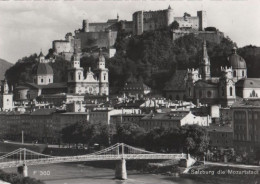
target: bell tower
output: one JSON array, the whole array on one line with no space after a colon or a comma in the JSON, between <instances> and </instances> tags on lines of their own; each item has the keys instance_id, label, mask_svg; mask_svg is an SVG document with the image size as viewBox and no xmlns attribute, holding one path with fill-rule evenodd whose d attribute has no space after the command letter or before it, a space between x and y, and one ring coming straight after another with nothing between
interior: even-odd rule
<instances>
[{"instance_id":1,"label":"bell tower","mask_svg":"<svg viewBox=\"0 0 260 184\"><path fill-rule=\"evenodd\" d=\"M99 72L99 89L100 87L99 94L102 95L108 95L109 93L109 81L108 70L105 66L105 58L102 52L102 50L100 50L99 57L99 59L97 63L97 68Z\"/></svg>"},{"instance_id":2,"label":"bell tower","mask_svg":"<svg viewBox=\"0 0 260 184\"><path fill-rule=\"evenodd\" d=\"M83 90L81 85L79 83L83 81L84 81L84 77L83 73L84 69L81 67L80 66L80 54L75 50L74 49L74 53L71 60L71 65L69 70L68 71L68 93L80 94L83 93L84 90Z\"/></svg>"},{"instance_id":3,"label":"bell tower","mask_svg":"<svg viewBox=\"0 0 260 184\"><path fill-rule=\"evenodd\" d=\"M220 78L219 89L219 95L220 103L224 106L230 106L235 102L236 96L235 82L234 82L232 74L232 68L225 67L221 67L221 71L222 75Z\"/></svg>"},{"instance_id":4,"label":"bell tower","mask_svg":"<svg viewBox=\"0 0 260 184\"><path fill-rule=\"evenodd\" d=\"M6 78L3 82L3 89L2 94L0 90L0 112L1 110L4 111L12 111L13 109L13 93L9 91L9 89L8 84ZM1 90L1 85L0 88Z\"/></svg>"}]
</instances>

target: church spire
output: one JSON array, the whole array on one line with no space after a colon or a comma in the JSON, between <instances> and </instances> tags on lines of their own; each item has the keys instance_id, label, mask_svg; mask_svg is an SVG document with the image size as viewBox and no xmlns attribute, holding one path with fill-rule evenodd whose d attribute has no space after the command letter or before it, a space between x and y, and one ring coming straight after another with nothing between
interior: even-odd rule
<instances>
[{"instance_id":1,"label":"church spire","mask_svg":"<svg viewBox=\"0 0 260 184\"><path fill-rule=\"evenodd\" d=\"M203 58L208 58L207 48L205 39L203 42Z\"/></svg>"},{"instance_id":2,"label":"church spire","mask_svg":"<svg viewBox=\"0 0 260 184\"><path fill-rule=\"evenodd\" d=\"M200 62L200 73L202 77L203 80L207 80L211 78L210 67L210 61L207 51L206 41L204 39L203 43L202 56L202 58Z\"/></svg>"},{"instance_id":3,"label":"church spire","mask_svg":"<svg viewBox=\"0 0 260 184\"><path fill-rule=\"evenodd\" d=\"M74 47L73 51L72 62L76 61L80 61L80 52L79 54L76 46L75 39L74 40Z\"/></svg>"}]
</instances>

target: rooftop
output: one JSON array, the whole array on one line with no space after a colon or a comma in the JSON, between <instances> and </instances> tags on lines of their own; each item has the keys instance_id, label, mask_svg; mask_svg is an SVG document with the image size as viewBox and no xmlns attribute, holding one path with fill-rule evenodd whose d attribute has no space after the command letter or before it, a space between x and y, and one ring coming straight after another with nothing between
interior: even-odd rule
<instances>
[{"instance_id":1,"label":"rooftop","mask_svg":"<svg viewBox=\"0 0 260 184\"><path fill-rule=\"evenodd\" d=\"M238 99L232 106L231 108L260 108L260 99Z\"/></svg>"},{"instance_id":2,"label":"rooftop","mask_svg":"<svg viewBox=\"0 0 260 184\"><path fill-rule=\"evenodd\" d=\"M249 88L260 88L260 78L244 78L246 79L241 79L236 83L236 87Z\"/></svg>"},{"instance_id":3,"label":"rooftop","mask_svg":"<svg viewBox=\"0 0 260 184\"><path fill-rule=\"evenodd\" d=\"M236 53L236 49L232 49L234 50L231 52L233 52L228 58L229 63L233 70L234 69L245 69L247 68L245 60L240 56Z\"/></svg>"},{"instance_id":4,"label":"rooftop","mask_svg":"<svg viewBox=\"0 0 260 184\"><path fill-rule=\"evenodd\" d=\"M110 117L119 117L123 116L124 117L143 117L147 115L148 114L116 114L118 115L113 115Z\"/></svg>"},{"instance_id":5,"label":"rooftop","mask_svg":"<svg viewBox=\"0 0 260 184\"><path fill-rule=\"evenodd\" d=\"M123 90L141 90L150 89L150 87L149 87L145 84L141 82L128 82L126 83L125 84Z\"/></svg>"},{"instance_id":6,"label":"rooftop","mask_svg":"<svg viewBox=\"0 0 260 184\"><path fill-rule=\"evenodd\" d=\"M208 81L200 80L195 83L196 87L217 87L218 84L211 82L213 81Z\"/></svg>"},{"instance_id":7,"label":"rooftop","mask_svg":"<svg viewBox=\"0 0 260 184\"><path fill-rule=\"evenodd\" d=\"M53 70L51 66L47 63L38 63L40 64L36 65L37 66L33 68L32 73L35 75L53 75Z\"/></svg>"},{"instance_id":8,"label":"rooftop","mask_svg":"<svg viewBox=\"0 0 260 184\"><path fill-rule=\"evenodd\" d=\"M47 85L38 85L34 83L27 83L27 85L30 85L28 86L33 87L39 89L46 89L61 88L65 88L67 87L67 83L51 83Z\"/></svg>"}]
</instances>

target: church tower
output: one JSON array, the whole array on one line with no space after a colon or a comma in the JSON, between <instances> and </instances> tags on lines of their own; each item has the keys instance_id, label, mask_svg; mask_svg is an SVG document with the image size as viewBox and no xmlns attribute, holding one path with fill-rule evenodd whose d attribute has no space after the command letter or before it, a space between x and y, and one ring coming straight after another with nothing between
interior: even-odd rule
<instances>
[{"instance_id":1,"label":"church tower","mask_svg":"<svg viewBox=\"0 0 260 184\"><path fill-rule=\"evenodd\" d=\"M102 50L100 50L99 57L99 59L97 63L97 67L99 74L98 72L99 78L99 94L102 95L108 95L109 93L109 83L108 74L108 70L105 66L105 58L102 52Z\"/></svg>"},{"instance_id":2,"label":"church tower","mask_svg":"<svg viewBox=\"0 0 260 184\"><path fill-rule=\"evenodd\" d=\"M193 100L193 99L195 95L195 91L194 86L196 81L197 82L199 80L200 80L199 74L199 70L197 69L191 68L193 69L188 69L187 72L188 78L187 76L187 81L186 86L187 84L186 88L187 86L186 91L186 95L188 100Z\"/></svg>"},{"instance_id":3,"label":"church tower","mask_svg":"<svg viewBox=\"0 0 260 184\"><path fill-rule=\"evenodd\" d=\"M235 102L236 96L235 81L234 83L232 72L233 74L232 68L225 67L221 67L221 71L222 75L220 78L219 83L219 95L220 103L224 106L230 106Z\"/></svg>"},{"instance_id":4,"label":"church tower","mask_svg":"<svg viewBox=\"0 0 260 184\"><path fill-rule=\"evenodd\" d=\"M79 94L83 93L83 91L84 91L79 83L83 81L84 80L84 76L83 73L84 69L81 67L80 66L80 54L75 50L74 49L74 53L71 60L71 65L69 70L68 71L68 93L72 93Z\"/></svg>"},{"instance_id":5,"label":"church tower","mask_svg":"<svg viewBox=\"0 0 260 184\"><path fill-rule=\"evenodd\" d=\"M0 110L5 111L9 111L13 110L13 96L12 92L9 91L9 89L8 84L6 78L3 82L3 87L2 87L3 89L1 94L0 92Z\"/></svg>"},{"instance_id":6,"label":"church tower","mask_svg":"<svg viewBox=\"0 0 260 184\"><path fill-rule=\"evenodd\" d=\"M206 41L204 40L203 44L202 57L199 65L199 69L202 80L209 80L211 78L210 67L210 60L207 52Z\"/></svg>"}]
</instances>

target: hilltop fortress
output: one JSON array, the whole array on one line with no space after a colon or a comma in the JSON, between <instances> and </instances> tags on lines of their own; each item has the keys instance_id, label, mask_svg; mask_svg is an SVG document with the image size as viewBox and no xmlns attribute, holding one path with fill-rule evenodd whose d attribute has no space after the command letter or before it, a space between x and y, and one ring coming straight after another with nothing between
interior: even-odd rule
<instances>
[{"instance_id":1,"label":"hilltop fortress","mask_svg":"<svg viewBox=\"0 0 260 184\"><path fill-rule=\"evenodd\" d=\"M179 28L181 29L185 28L186 29L192 29L200 31L203 31L207 26L207 21L206 12L204 11L199 11L197 12L197 16L190 16L189 14L185 13L183 17L174 17L174 11L169 5L168 9L156 11L139 11L134 13L133 16L133 34L139 35L146 31L151 31L153 30L165 28L169 26L176 20L179 24Z\"/></svg>"},{"instance_id":2,"label":"hilltop fortress","mask_svg":"<svg viewBox=\"0 0 260 184\"><path fill-rule=\"evenodd\" d=\"M75 49L80 50L84 53L94 54L98 55L99 49L100 47L108 57L113 57L116 51L114 47L117 37L119 31L123 32L130 35L140 35L144 33L144 32L156 30L169 28L174 21L178 22L179 28L175 30L171 30L172 32L172 39L174 40L185 35L189 34L193 34L199 38L212 42L219 43L225 35L223 33L216 30L210 31L204 29L207 28L207 16L206 11L197 11L197 16L192 16L187 13L180 17L175 17L174 10L169 6L166 10L150 11L138 11L133 13L131 21L124 20L120 20L118 14L116 19L108 19L107 22L95 22L91 23L88 19L82 21L82 28L75 30L75 34L73 37L71 33L67 33L64 40L57 40L53 41L53 49L56 54L64 56L69 61Z\"/></svg>"}]
</instances>

